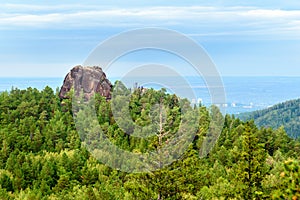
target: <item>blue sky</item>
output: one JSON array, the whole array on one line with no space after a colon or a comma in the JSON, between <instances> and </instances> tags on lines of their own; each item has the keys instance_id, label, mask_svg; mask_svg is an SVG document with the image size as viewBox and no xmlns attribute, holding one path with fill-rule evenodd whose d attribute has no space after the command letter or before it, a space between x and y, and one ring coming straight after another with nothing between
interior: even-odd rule
<instances>
[{"instance_id":1,"label":"blue sky","mask_svg":"<svg viewBox=\"0 0 300 200\"><path fill-rule=\"evenodd\" d=\"M266 75L287 76L300 76L300 1L296 0L285 1L281 0L264 0L241 1L227 0L209 1L205 0L191 1L147 1L143 0L129 1L107 1L77 0L61 1L55 0L35 1L31 0L25 1L1 1L0 24L0 43L1 77L63 77L74 65L82 64L93 49L102 41L111 36L127 30L148 27L156 27L172 29L185 34L201 44L215 63L221 75L246 76L262 76ZM133 55L122 64L135 62ZM169 59L163 56L159 59Z\"/></svg>"}]
</instances>

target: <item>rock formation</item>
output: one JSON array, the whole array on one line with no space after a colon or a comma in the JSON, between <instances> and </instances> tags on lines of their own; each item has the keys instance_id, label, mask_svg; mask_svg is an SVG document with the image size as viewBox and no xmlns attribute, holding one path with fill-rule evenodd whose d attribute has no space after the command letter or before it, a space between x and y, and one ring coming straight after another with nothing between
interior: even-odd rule
<instances>
[{"instance_id":1,"label":"rock formation","mask_svg":"<svg viewBox=\"0 0 300 200\"><path fill-rule=\"evenodd\" d=\"M89 99L96 93L98 93L103 96L107 99L111 99L111 95L112 85L108 79L106 78L106 74L103 72L101 68L96 66L92 67L85 67L78 65L80 66L75 66L66 76L65 78L59 94L60 98L63 99L68 98L67 93L73 88L74 88L74 92L78 95L82 91L85 98L85 99Z\"/></svg>"}]
</instances>

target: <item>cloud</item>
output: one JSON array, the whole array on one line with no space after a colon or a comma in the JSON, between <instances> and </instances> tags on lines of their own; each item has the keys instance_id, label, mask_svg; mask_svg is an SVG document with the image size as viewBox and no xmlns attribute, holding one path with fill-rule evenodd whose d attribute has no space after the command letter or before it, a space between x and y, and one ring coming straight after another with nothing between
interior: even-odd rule
<instances>
[{"instance_id":1,"label":"cloud","mask_svg":"<svg viewBox=\"0 0 300 200\"><path fill-rule=\"evenodd\" d=\"M4 4L0 7L4 10L0 16L0 25L1 29L32 28L55 29L78 29L108 27L118 27L135 28L149 26L158 26L168 28L173 28L180 27L185 30L191 30L190 34L203 35L254 34L285 34L292 35L296 37L300 36L300 30L299 26L300 20L300 10L261 9L253 7L223 7L201 6L188 6L184 7L174 6L144 7L132 7L126 9L95 5L62 5L58 6L54 5L50 6L18 4Z\"/></svg>"}]
</instances>

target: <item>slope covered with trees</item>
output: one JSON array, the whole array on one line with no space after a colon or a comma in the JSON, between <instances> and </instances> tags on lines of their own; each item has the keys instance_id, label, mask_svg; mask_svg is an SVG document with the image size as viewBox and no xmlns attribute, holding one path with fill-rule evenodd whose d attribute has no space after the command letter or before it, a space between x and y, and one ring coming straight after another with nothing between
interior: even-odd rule
<instances>
[{"instance_id":1,"label":"slope covered with trees","mask_svg":"<svg viewBox=\"0 0 300 200\"><path fill-rule=\"evenodd\" d=\"M249 120L253 119L258 126L263 127L271 127L276 129L282 126L284 126L284 128L287 133L290 137L297 138L300 136L300 99L295 99L297 100L292 100L281 103L273 106L269 108L252 112L239 114L238 117L243 120Z\"/></svg>"},{"instance_id":2,"label":"slope covered with trees","mask_svg":"<svg viewBox=\"0 0 300 200\"><path fill-rule=\"evenodd\" d=\"M283 128L276 129L268 128L257 128L253 121L242 122L232 116L226 115L222 132L217 143L207 156L200 158L199 153L202 142L208 133L208 125L211 119L210 109L202 106L193 108L199 111L199 127L195 138L180 159L168 166L154 172L136 173L126 173L111 168L96 160L82 144L74 123L71 99L66 99L61 103L57 93L48 87L41 91L31 88L24 90L15 89L0 94L0 199L105 199L300 199L300 189L299 182L300 172L299 167L300 143L288 137ZM146 91L137 90L133 92L129 106L131 118L141 126L149 123L149 113L154 102L159 102L163 98L166 118L162 132L173 135L180 122L180 108L179 99L174 95L167 94L164 90L157 91L150 89ZM168 136L160 138L160 133L146 140L125 134L116 123L111 111L111 102L107 102L102 96L95 96L95 105L99 124L108 138L115 144L121 148L138 154L150 149L156 149L168 140Z\"/></svg>"}]
</instances>

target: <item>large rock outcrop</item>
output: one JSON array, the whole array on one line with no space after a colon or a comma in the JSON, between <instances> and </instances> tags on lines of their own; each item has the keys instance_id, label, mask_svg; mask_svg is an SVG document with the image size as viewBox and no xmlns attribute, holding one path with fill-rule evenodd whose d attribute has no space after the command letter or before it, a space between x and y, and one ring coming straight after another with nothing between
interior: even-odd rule
<instances>
[{"instance_id":1,"label":"large rock outcrop","mask_svg":"<svg viewBox=\"0 0 300 200\"><path fill-rule=\"evenodd\" d=\"M78 95L82 91L84 96L86 100L90 99L95 93L98 93L103 96L107 98L105 99L110 99L111 97L112 84L110 82L106 77L106 75L102 70L101 68L96 66L92 67L85 67L78 65L80 66L75 66L66 76L65 78L59 94L60 98L63 99L68 98L67 94L73 87L74 89L74 93Z\"/></svg>"}]
</instances>

